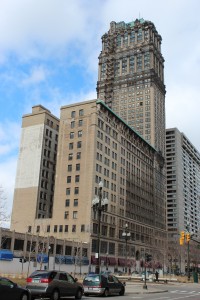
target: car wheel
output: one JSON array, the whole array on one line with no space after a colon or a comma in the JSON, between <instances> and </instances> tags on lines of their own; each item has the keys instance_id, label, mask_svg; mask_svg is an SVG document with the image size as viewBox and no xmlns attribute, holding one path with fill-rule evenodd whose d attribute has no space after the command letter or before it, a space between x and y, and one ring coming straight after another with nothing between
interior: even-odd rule
<instances>
[{"instance_id":1,"label":"car wheel","mask_svg":"<svg viewBox=\"0 0 200 300\"><path fill-rule=\"evenodd\" d=\"M28 294L26 293L24 293L22 294L20 299L23 300L28 300Z\"/></svg>"},{"instance_id":2,"label":"car wheel","mask_svg":"<svg viewBox=\"0 0 200 300\"><path fill-rule=\"evenodd\" d=\"M51 298L50 296L50 300L59 300L60 299L60 295L58 290L54 290L52 293Z\"/></svg>"},{"instance_id":3,"label":"car wheel","mask_svg":"<svg viewBox=\"0 0 200 300\"><path fill-rule=\"evenodd\" d=\"M109 295L109 290L106 288L103 295L104 297L108 297Z\"/></svg>"},{"instance_id":4,"label":"car wheel","mask_svg":"<svg viewBox=\"0 0 200 300\"><path fill-rule=\"evenodd\" d=\"M82 297L83 292L81 291L83 290L79 289L78 290L75 296L75 299L81 299Z\"/></svg>"},{"instance_id":5,"label":"car wheel","mask_svg":"<svg viewBox=\"0 0 200 300\"><path fill-rule=\"evenodd\" d=\"M125 289L122 287L120 292L119 293L120 296L123 296L125 292Z\"/></svg>"}]
</instances>

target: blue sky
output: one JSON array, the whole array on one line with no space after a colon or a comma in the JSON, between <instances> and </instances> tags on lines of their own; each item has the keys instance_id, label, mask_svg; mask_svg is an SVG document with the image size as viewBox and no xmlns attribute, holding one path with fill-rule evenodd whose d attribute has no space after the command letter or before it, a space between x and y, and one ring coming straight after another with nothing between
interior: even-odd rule
<instances>
[{"instance_id":1,"label":"blue sky","mask_svg":"<svg viewBox=\"0 0 200 300\"><path fill-rule=\"evenodd\" d=\"M98 64L98 56L101 50L101 36L108 30L111 21L121 21L130 22L140 17L153 22L162 37L162 52L165 59L166 111L166 127L176 127L185 134L200 152L199 116L200 106L199 102L200 94L200 20L199 16L200 6L200 0L170 0L166 1L156 0L60 0L0 0L0 6L0 142L0 183L7 198L7 210L11 212L20 136L21 120L23 114L30 113L33 105L40 104L50 109L52 113L59 117L59 110L62 105L96 98L96 88Z\"/></svg>"}]
</instances>

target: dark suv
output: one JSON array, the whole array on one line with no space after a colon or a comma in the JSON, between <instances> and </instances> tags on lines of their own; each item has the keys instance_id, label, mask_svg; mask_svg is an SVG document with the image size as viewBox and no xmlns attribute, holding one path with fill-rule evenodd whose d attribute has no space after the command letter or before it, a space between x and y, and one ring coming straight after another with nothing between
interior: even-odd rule
<instances>
[{"instance_id":1,"label":"dark suv","mask_svg":"<svg viewBox=\"0 0 200 300\"><path fill-rule=\"evenodd\" d=\"M27 283L26 288L30 291L32 300L36 298L49 298L52 300L58 300L60 297L75 296L75 299L81 299L83 294L83 288L82 284L78 283L76 277L75 279L69 274L65 272L60 271L56 271L36 271L31 274L27 279Z\"/></svg>"},{"instance_id":2,"label":"dark suv","mask_svg":"<svg viewBox=\"0 0 200 300\"><path fill-rule=\"evenodd\" d=\"M106 296L114 294L124 295L125 291L125 284L119 281L115 276L111 275L107 275L103 274L99 275L95 274L90 274L85 277L83 281L84 293L85 296L92 295L101 295Z\"/></svg>"}]
</instances>

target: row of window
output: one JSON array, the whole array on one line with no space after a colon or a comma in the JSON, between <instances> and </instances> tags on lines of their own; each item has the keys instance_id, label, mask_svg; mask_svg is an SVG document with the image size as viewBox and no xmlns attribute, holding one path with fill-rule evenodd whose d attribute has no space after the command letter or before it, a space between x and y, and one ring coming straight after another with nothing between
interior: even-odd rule
<instances>
[{"instance_id":1,"label":"row of window","mask_svg":"<svg viewBox=\"0 0 200 300\"><path fill-rule=\"evenodd\" d=\"M77 134L77 135L79 138L82 137L82 133L83 134L82 130L79 130ZM74 132L70 132L70 139L73 139L75 137L75 133Z\"/></svg>"},{"instance_id":2,"label":"row of window","mask_svg":"<svg viewBox=\"0 0 200 300\"><path fill-rule=\"evenodd\" d=\"M78 113L79 116L83 116L84 114L84 110L82 109L80 109ZM72 111L71 113L71 117L74 118L76 117L76 111Z\"/></svg>"},{"instance_id":3,"label":"row of window","mask_svg":"<svg viewBox=\"0 0 200 300\"><path fill-rule=\"evenodd\" d=\"M83 142L79 141L77 143L77 149L80 149L82 147L82 143ZM74 148L74 143L69 143L69 150L73 150Z\"/></svg>"},{"instance_id":4,"label":"row of window","mask_svg":"<svg viewBox=\"0 0 200 300\"><path fill-rule=\"evenodd\" d=\"M68 160L73 160L73 155L74 157L75 153L69 153L68 156ZM77 152L76 155L76 159L81 159L81 152ZM80 164L79 163L79 165L80 165Z\"/></svg>"},{"instance_id":5,"label":"row of window","mask_svg":"<svg viewBox=\"0 0 200 300\"><path fill-rule=\"evenodd\" d=\"M69 232L69 225L54 225L53 227L53 231L54 233L59 232ZM76 232L77 230L77 225L73 224L71 228L71 232ZM85 232L85 224L82 224L80 228L81 233L82 232ZM42 228L38 225L36 228L36 232L39 233ZM50 225L47 225L47 232L50 232L51 230L51 229ZM31 232L31 226L29 226L28 231L29 232Z\"/></svg>"}]
</instances>

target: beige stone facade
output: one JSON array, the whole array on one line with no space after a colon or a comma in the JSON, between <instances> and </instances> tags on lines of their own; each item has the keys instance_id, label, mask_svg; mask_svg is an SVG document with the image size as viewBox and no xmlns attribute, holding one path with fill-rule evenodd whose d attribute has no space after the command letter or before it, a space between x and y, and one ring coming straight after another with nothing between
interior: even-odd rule
<instances>
[{"instance_id":1,"label":"beige stone facade","mask_svg":"<svg viewBox=\"0 0 200 300\"><path fill-rule=\"evenodd\" d=\"M118 265L118 259L125 257L125 242L121 236L126 223L131 236L128 246L128 256L132 259L142 257L146 251L154 254L154 261L164 260L163 251L166 242L165 205L165 195L164 191L165 180L163 168L163 160L159 153L110 109L103 101L92 100L61 107L56 170L54 200L52 218L38 216L34 218L37 212L38 202L36 195L28 194L30 190L16 188L13 211L12 226L23 232L29 231L71 241L79 241L90 244L90 257L94 256L97 251L97 242L98 224L97 215L92 208L92 201L98 194L98 185L101 179L103 183L103 198L107 198L109 202L107 211L102 213L101 226L101 256L108 256L114 259L113 264ZM17 209L19 205L26 207L23 212Z\"/></svg>"},{"instance_id":2,"label":"beige stone facade","mask_svg":"<svg viewBox=\"0 0 200 300\"><path fill-rule=\"evenodd\" d=\"M59 124L59 120L48 110L41 105L33 106L32 114L24 115L22 121L22 127L21 138L18 161L15 188L11 224L11 230L16 230L20 232L24 232L31 231L33 226L37 229L35 223L35 219L40 219L52 217L52 213L54 194L55 173L57 150Z\"/></svg>"}]
</instances>

